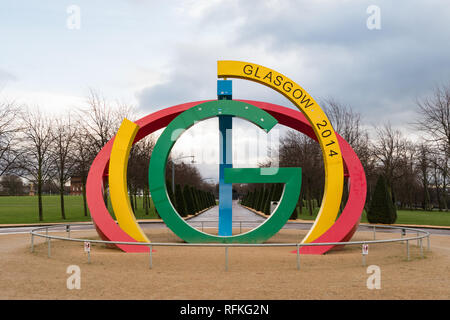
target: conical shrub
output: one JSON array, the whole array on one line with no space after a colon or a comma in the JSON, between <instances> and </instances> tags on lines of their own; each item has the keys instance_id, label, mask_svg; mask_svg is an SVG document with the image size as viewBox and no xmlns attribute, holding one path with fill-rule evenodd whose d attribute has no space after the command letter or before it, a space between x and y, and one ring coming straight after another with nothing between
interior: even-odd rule
<instances>
[{"instance_id":1,"label":"conical shrub","mask_svg":"<svg viewBox=\"0 0 450 320\"><path fill-rule=\"evenodd\" d=\"M396 209L392 199L391 192L383 175L379 175L376 186L374 191L372 197L367 214L367 218L370 223L376 223L391 224L396 221L397 217Z\"/></svg>"}]
</instances>

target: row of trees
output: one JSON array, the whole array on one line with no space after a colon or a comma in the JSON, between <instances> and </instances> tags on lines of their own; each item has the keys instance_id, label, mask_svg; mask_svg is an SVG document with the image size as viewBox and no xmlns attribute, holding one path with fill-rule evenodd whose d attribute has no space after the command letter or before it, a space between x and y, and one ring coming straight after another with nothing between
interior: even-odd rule
<instances>
[{"instance_id":1,"label":"row of trees","mask_svg":"<svg viewBox=\"0 0 450 320\"><path fill-rule=\"evenodd\" d=\"M269 215L271 214L271 201L278 201L281 197L283 190L283 184L270 184L270 187L264 187L257 188L252 191L248 191L241 201L241 204L247 207L249 207L257 211L263 212L264 214Z\"/></svg>"},{"instance_id":2,"label":"row of trees","mask_svg":"<svg viewBox=\"0 0 450 320\"><path fill-rule=\"evenodd\" d=\"M265 185L262 187L257 187L251 191L248 190L241 200L241 205L248 207L268 215L272 214L271 209L272 201L276 205L281 198L283 191L283 184L269 184L269 188ZM297 219L299 214L302 214L303 207L307 207L312 210L318 208L318 201L315 199L313 199L308 206L305 200L299 200L296 206L291 214L290 219Z\"/></svg>"},{"instance_id":3,"label":"row of trees","mask_svg":"<svg viewBox=\"0 0 450 320\"><path fill-rule=\"evenodd\" d=\"M66 212L64 196L67 192L67 185L71 178L75 176L81 178L84 207L84 215L88 216L88 210L86 202L86 180L90 166L100 149L115 135L124 117L134 121L137 117L136 111L131 106L120 103L111 103L91 89L86 100L85 106L78 108L60 117L53 117L42 113L38 107L29 107L10 102L0 102L0 170L1 186L7 189L5 193L15 195L23 193L18 182L24 180L35 189L38 199L38 212L40 221L44 219L42 197L46 189L56 189L60 196L61 218L66 219ZM135 144L131 151L128 166L128 186L133 209L137 208L136 196L144 196L144 207L147 213L150 203L147 175L150 158L155 142L151 134ZM201 176L195 167L182 164L174 164L176 179L183 179L184 182L204 188L209 186L203 182ZM106 183L104 187L105 203L107 204L108 189ZM172 166L170 158L168 168ZM167 174L169 181L172 175Z\"/></svg>"},{"instance_id":4,"label":"row of trees","mask_svg":"<svg viewBox=\"0 0 450 320\"><path fill-rule=\"evenodd\" d=\"M20 107L13 103L1 103L0 108L0 171L2 182L6 180L17 181L17 177L27 180L35 188L38 195L38 205L39 219L43 220L42 194L44 185L56 185L62 196L65 190L65 185L69 178L71 173L80 172L84 164L79 160L84 158L85 153L78 148L78 141L87 139L82 131L77 132L70 116L66 119L51 119L43 115L38 108L32 108ZM65 218L64 200L61 196L61 216ZM89 165L85 163L86 171ZM84 213L87 215L87 208Z\"/></svg>"},{"instance_id":5,"label":"row of trees","mask_svg":"<svg viewBox=\"0 0 450 320\"><path fill-rule=\"evenodd\" d=\"M168 194L171 201L178 213L183 217L194 214L211 207L216 205L215 197L213 193L209 191L204 191L196 188L196 187L185 184L182 188L180 184L176 184L175 190L175 194L173 194L172 189L168 187Z\"/></svg>"}]
</instances>

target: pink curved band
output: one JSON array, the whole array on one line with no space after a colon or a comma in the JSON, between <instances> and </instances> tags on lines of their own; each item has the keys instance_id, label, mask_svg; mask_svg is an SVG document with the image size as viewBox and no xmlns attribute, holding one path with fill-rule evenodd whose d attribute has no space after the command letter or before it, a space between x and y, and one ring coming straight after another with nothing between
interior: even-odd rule
<instances>
[{"instance_id":1,"label":"pink curved band","mask_svg":"<svg viewBox=\"0 0 450 320\"><path fill-rule=\"evenodd\" d=\"M339 143L350 182L349 198L343 211L331 228L313 242L340 242L349 240L357 229L364 206L366 195L366 181L363 168L358 158L348 143L338 135ZM112 241L136 242L116 224L105 205L103 198L103 182L107 174L108 164L114 139L113 137L101 150L92 163L88 176L86 188L88 204L92 219L98 233L103 240ZM134 143L153 132L167 126L178 114L194 106L212 100L205 100L181 104L155 112L135 122L140 128L135 138ZM315 140L315 135L309 123L300 111L269 103L247 100L238 100L251 104L264 110L276 118L282 124L304 133ZM336 246L319 246L315 247L301 247L301 253L312 254L323 254ZM145 246L133 245L115 245L125 252L148 252L149 248Z\"/></svg>"}]
</instances>

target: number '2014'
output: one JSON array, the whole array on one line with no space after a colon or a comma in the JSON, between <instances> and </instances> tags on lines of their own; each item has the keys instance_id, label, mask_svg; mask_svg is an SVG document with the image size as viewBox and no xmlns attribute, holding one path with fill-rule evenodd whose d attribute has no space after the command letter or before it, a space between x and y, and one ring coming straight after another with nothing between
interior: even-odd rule
<instances>
[{"instance_id":1,"label":"number '2014'","mask_svg":"<svg viewBox=\"0 0 450 320\"><path fill-rule=\"evenodd\" d=\"M331 130L327 129L321 132L321 136L325 138L329 137L332 134ZM322 123L316 123L317 127L319 130L328 125L328 124L326 120L323 120ZM329 156L331 157L338 154L338 153L333 150L330 150ZM336 142L332 140L325 146L329 146L335 143Z\"/></svg>"}]
</instances>

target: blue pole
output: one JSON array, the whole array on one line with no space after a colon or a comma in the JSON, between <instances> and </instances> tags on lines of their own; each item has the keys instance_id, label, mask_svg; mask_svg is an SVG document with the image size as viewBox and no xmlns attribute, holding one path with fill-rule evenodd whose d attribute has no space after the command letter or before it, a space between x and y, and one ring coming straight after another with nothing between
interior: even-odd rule
<instances>
[{"instance_id":1,"label":"blue pole","mask_svg":"<svg viewBox=\"0 0 450 320\"><path fill-rule=\"evenodd\" d=\"M232 116L219 116L219 131L220 135L219 140L220 152L219 175L219 209L218 236L232 236L232 184L228 184L224 182L224 168L232 168ZM218 100L232 100L232 80L218 80L217 84L218 96Z\"/></svg>"}]
</instances>

